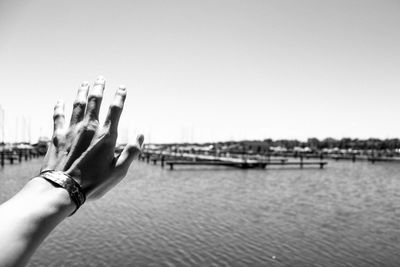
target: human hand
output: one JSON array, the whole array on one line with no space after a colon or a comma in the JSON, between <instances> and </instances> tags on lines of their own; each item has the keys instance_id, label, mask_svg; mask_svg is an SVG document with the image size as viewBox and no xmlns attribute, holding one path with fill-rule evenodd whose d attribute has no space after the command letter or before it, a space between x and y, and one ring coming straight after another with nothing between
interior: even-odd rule
<instances>
[{"instance_id":1,"label":"human hand","mask_svg":"<svg viewBox=\"0 0 400 267\"><path fill-rule=\"evenodd\" d=\"M128 144L123 150L120 155L114 156L116 142L118 133L117 131L119 119L123 108L126 95L126 87L120 86L117 90L114 99L110 107L105 121L103 125L99 125L99 112L103 94L105 87L105 81L103 77L99 76L90 89L89 95L89 83L83 82L80 87L75 101L69 126L65 124L64 104L60 101L55 105L53 118L54 122L54 131L51 143L46 154L42 170L54 170L63 171L73 177L80 185L87 199L92 199L100 197L107 192L124 178L132 162L140 153L144 138L142 134L138 136L135 144Z\"/></svg>"}]
</instances>

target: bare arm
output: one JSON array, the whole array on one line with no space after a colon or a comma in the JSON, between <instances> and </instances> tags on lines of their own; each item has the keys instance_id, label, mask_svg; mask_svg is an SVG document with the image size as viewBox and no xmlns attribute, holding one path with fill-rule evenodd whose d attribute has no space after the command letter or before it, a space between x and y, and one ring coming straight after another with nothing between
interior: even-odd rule
<instances>
[{"instance_id":1,"label":"bare arm","mask_svg":"<svg viewBox=\"0 0 400 267\"><path fill-rule=\"evenodd\" d=\"M87 83L83 83L78 92L69 126L65 124L64 108L61 102L57 103L54 112L54 132L51 144L46 155L42 170L52 170L59 171L71 177L80 185L82 192L88 200L99 198L124 178L131 162L139 155L144 136L139 136L136 144L126 146L120 155L114 156L118 122L127 92L123 86L118 89L104 124L100 126L98 120L98 115L105 83L104 78L98 77L88 96L89 87ZM0 267L7 266L24 266L37 248L53 229L74 211L78 207L67 190L52 183L40 177L36 177L28 182L23 189L12 198L0 206Z\"/></svg>"},{"instance_id":2,"label":"bare arm","mask_svg":"<svg viewBox=\"0 0 400 267\"><path fill-rule=\"evenodd\" d=\"M68 193L65 189L57 188L42 178L34 178L26 184L22 190L11 199L0 206L0 266L24 266L33 253L49 233L75 209L75 204L72 202Z\"/></svg>"}]
</instances>

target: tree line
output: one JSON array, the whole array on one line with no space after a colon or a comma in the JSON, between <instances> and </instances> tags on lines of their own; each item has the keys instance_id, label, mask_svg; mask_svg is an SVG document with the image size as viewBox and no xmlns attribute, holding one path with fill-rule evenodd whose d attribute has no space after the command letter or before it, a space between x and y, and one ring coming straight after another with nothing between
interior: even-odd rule
<instances>
[{"instance_id":1,"label":"tree line","mask_svg":"<svg viewBox=\"0 0 400 267\"><path fill-rule=\"evenodd\" d=\"M310 138L306 141L292 140L282 139L278 140L266 139L262 141L268 146L279 146L291 149L295 147L308 147L312 149L337 148L342 149L365 150L375 149L376 150L384 150L388 149L391 150L400 149L400 139L396 138L389 139L367 138L369 139L347 138L338 139L332 138L326 138L321 140L317 138Z\"/></svg>"},{"instance_id":2,"label":"tree line","mask_svg":"<svg viewBox=\"0 0 400 267\"><path fill-rule=\"evenodd\" d=\"M212 145L219 148L226 147L232 147L232 149L236 149L255 150L266 150L270 147L283 147L287 149L292 149L296 147L301 147L303 148L308 147L313 150L330 149L337 148L342 149L365 150L393 150L400 149L400 139L396 138L386 139L370 138L366 139L352 138L345 138L337 139L329 137L324 139L313 138L309 138L305 141L301 141L296 139L280 139L274 140L272 139L256 140L229 141L221 142L193 143L176 143L164 144L168 146L175 145L200 145L198 146Z\"/></svg>"}]
</instances>

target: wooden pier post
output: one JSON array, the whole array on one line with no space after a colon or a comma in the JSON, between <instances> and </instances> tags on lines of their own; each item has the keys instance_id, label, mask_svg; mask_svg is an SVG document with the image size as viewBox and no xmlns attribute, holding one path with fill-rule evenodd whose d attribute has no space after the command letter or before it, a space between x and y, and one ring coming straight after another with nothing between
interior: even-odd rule
<instances>
[{"instance_id":1,"label":"wooden pier post","mask_svg":"<svg viewBox=\"0 0 400 267\"><path fill-rule=\"evenodd\" d=\"M376 163L375 162L375 151L373 150L371 154L371 159L370 159L372 164Z\"/></svg>"},{"instance_id":2,"label":"wooden pier post","mask_svg":"<svg viewBox=\"0 0 400 267\"><path fill-rule=\"evenodd\" d=\"M300 168L303 168L303 155L300 155Z\"/></svg>"},{"instance_id":3,"label":"wooden pier post","mask_svg":"<svg viewBox=\"0 0 400 267\"><path fill-rule=\"evenodd\" d=\"M161 156L161 167L163 168L164 167L165 157L163 156Z\"/></svg>"}]
</instances>

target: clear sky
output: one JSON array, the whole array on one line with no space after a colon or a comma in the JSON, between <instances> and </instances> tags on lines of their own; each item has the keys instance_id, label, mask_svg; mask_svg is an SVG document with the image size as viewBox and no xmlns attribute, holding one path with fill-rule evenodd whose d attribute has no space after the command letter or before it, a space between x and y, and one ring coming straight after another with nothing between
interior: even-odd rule
<instances>
[{"instance_id":1,"label":"clear sky","mask_svg":"<svg viewBox=\"0 0 400 267\"><path fill-rule=\"evenodd\" d=\"M98 74L104 75L108 82L103 103L103 116L118 84L125 84L128 89L128 96L120 127L120 141L125 142L131 136L141 131L150 142L208 141L275 138L340 137L400 137L400 1L362 0L313 0L239 1L225 0L179 1L114 1L84 0L55 1L51 0L24 1L18 0L0 0L0 104L5 111L6 140L28 138L19 132L24 118L31 127L31 138L33 142L41 135L51 136L52 105L59 99L64 99L69 112L79 84L84 80L93 81Z\"/></svg>"}]
</instances>

